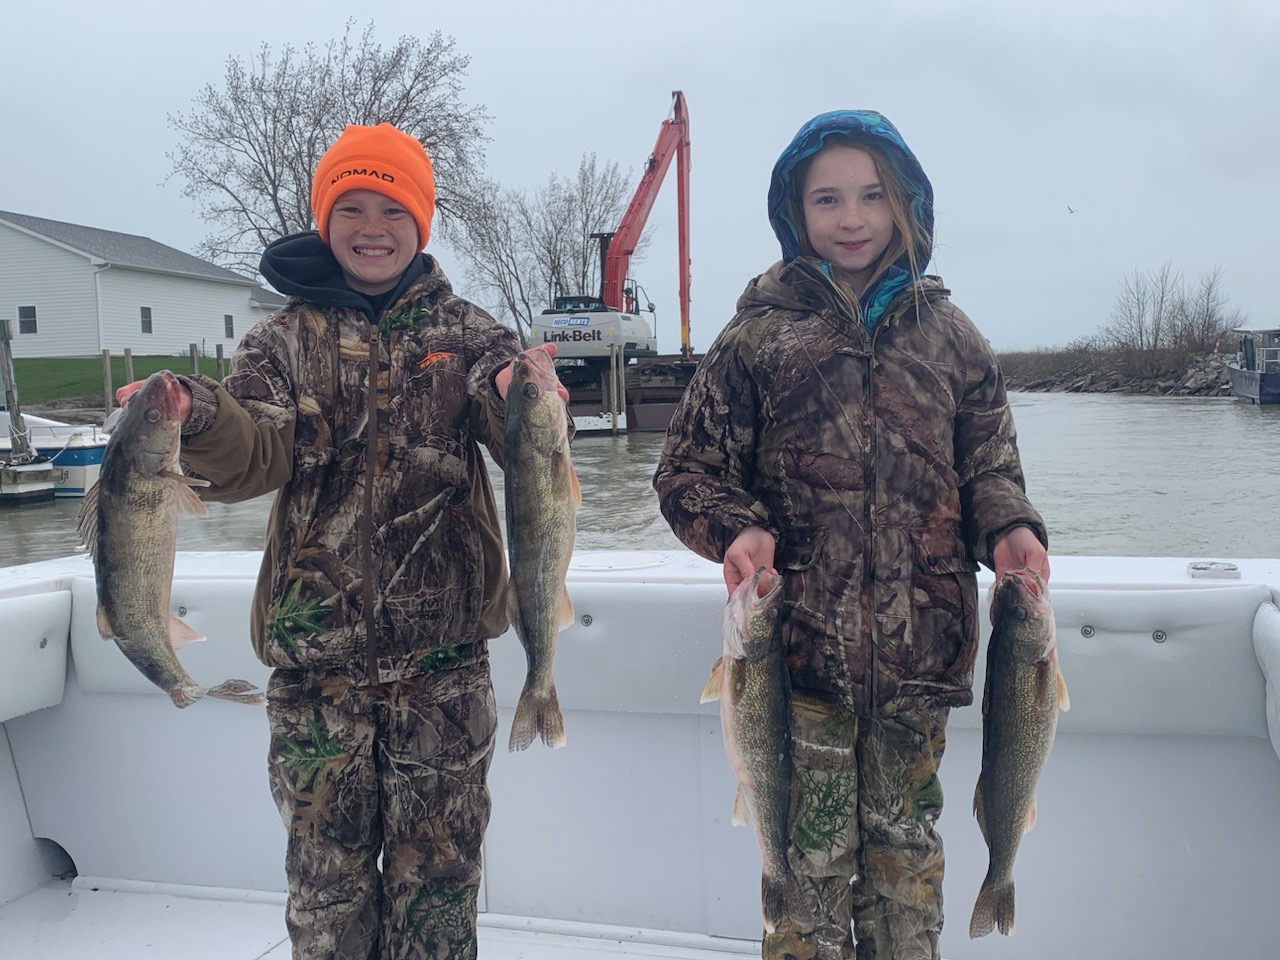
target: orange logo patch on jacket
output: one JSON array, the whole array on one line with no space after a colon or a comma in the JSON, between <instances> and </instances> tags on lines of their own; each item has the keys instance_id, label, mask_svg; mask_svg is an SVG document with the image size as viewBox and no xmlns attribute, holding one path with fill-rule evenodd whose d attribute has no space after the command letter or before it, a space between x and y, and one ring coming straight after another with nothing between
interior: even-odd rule
<instances>
[{"instance_id":1,"label":"orange logo patch on jacket","mask_svg":"<svg viewBox=\"0 0 1280 960\"><path fill-rule=\"evenodd\" d=\"M417 364L419 368L424 370L437 362L450 359L455 355L448 352L439 352L428 350Z\"/></svg>"}]
</instances>

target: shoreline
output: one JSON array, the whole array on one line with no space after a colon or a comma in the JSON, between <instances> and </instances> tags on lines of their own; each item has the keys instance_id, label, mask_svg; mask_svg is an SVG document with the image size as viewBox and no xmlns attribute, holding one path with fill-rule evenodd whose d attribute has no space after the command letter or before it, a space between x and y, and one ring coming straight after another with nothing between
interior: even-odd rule
<instances>
[{"instance_id":1,"label":"shoreline","mask_svg":"<svg viewBox=\"0 0 1280 960\"><path fill-rule=\"evenodd\" d=\"M1194 356L1181 362L1120 355L1091 355L1083 358L1077 353L997 353L1008 391L1034 393L1116 393L1130 395L1182 397L1231 397L1233 393L1226 366L1229 357L1221 352Z\"/></svg>"}]
</instances>

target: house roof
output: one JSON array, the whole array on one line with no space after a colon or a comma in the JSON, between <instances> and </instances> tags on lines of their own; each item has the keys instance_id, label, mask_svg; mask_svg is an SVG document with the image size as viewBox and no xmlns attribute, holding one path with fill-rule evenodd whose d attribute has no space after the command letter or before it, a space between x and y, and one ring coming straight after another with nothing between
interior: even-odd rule
<instances>
[{"instance_id":1,"label":"house roof","mask_svg":"<svg viewBox=\"0 0 1280 960\"><path fill-rule=\"evenodd\" d=\"M260 305L268 307L273 307L282 306L288 302L288 298L268 288L259 286L250 291L250 300Z\"/></svg>"},{"instance_id":2,"label":"house roof","mask_svg":"<svg viewBox=\"0 0 1280 960\"><path fill-rule=\"evenodd\" d=\"M112 265L254 286L259 286L255 280L160 243L149 238L4 211L0 211L0 222L6 223L98 260Z\"/></svg>"}]
</instances>

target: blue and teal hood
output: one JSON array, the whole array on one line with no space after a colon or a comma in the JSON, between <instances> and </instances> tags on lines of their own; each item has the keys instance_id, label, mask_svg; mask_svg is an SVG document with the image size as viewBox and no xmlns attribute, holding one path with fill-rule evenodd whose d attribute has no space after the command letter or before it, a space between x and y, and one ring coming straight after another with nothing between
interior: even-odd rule
<instances>
[{"instance_id":1,"label":"blue and teal hood","mask_svg":"<svg viewBox=\"0 0 1280 960\"><path fill-rule=\"evenodd\" d=\"M788 263L801 256L800 226L792 220L788 198L792 192L794 174L801 163L821 149L833 134L878 145L887 157L906 192L914 219L922 228L915 251L918 268L922 270L931 258L934 226L932 186L915 156L891 122L878 112L866 110L838 110L819 115L804 124L777 160L773 169L768 196L769 220L781 244L783 262ZM913 281L906 252L870 286L859 299L867 327L873 326L894 295Z\"/></svg>"}]
</instances>

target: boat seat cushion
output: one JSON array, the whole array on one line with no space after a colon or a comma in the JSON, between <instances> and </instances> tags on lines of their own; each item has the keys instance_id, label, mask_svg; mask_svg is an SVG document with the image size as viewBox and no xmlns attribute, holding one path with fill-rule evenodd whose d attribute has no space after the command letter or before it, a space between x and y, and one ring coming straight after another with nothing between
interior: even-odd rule
<instances>
[{"instance_id":1,"label":"boat seat cushion","mask_svg":"<svg viewBox=\"0 0 1280 960\"><path fill-rule=\"evenodd\" d=\"M1280 758L1280 611L1273 602L1260 605L1255 621L1254 636L1255 651L1266 680L1266 718L1272 745Z\"/></svg>"},{"instance_id":2,"label":"boat seat cushion","mask_svg":"<svg viewBox=\"0 0 1280 960\"><path fill-rule=\"evenodd\" d=\"M262 688L271 672L256 659L248 637L252 586L241 579L176 578L173 583L170 609L207 640L189 644L178 652L179 661L194 680L209 687L230 678L249 680ZM101 640L96 625L96 590L93 578L76 578L72 583L73 608L71 650L79 685L85 692L165 695L135 668L114 643Z\"/></svg>"},{"instance_id":3,"label":"boat seat cushion","mask_svg":"<svg viewBox=\"0 0 1280 960\"><path fill-rule=\"evenodd\" d=\"M0 623L5 624L0 636L0 722L61 702L65 686L68 640L72 603L69 591L58 591L0 599Z\"/></svg>"},{"instance_id":4,"label":"boat seat cushion","mask_svg":"<svg viewBox=\"0 0 1280 960\"><path fill-rule=\"evenodd\" d=\"M1059 731L1071 733L1182 736L1186 735L1267 737L1266 684L1254 646L1254 623L1260 607L1271 599L1271 590L1261 584L1185 588L1180 590L1113 587L1051 589L1061 665L1070 695L1071 710L1060 717ZM953 711L952 724L977 728L981 723L980 703L990 625L984 609L982 620L983 646L978 659L975 707Z\"/></svg>"}]
</instances>

